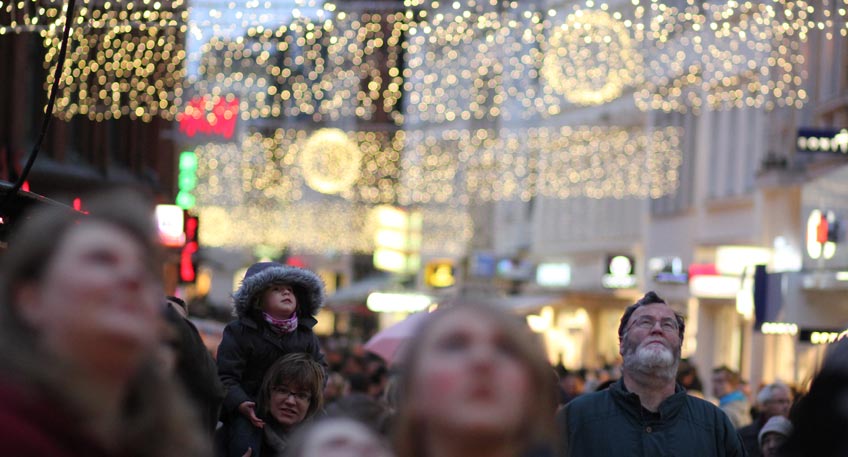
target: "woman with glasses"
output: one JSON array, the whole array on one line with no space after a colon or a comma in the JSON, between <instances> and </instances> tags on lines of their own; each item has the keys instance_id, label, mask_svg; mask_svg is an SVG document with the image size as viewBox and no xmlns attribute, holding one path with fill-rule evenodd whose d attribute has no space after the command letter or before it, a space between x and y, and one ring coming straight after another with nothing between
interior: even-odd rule
<instances>
[{"instance_id":1,"label":"woman with glasses","mask_svg":"<svg viewBox=\"0 0 848 457\"><path fill-rule=\"evenodd\" d=\"M259 394L259 400L257 404L257 414L264 422L261 455L265 457L279 457L285 454L291 434L297 427L311 419L323 406L324 371L320 364L305 353L292 353L277 360L266 373Z\"/></svg>"}]
</instances>

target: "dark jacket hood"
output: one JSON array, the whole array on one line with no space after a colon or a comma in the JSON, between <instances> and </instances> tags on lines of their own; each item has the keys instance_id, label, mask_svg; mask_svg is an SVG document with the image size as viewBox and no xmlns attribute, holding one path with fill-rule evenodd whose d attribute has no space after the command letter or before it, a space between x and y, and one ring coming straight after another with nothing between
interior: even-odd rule
<instances>
[{"instance_id":1,"label":"dark jacket hood","mask_svg":"<svg viewBox=\"0 0 848 457\"><path fill-rule=\"evenodd\" d=\"M292 286L298 301L297 313L298 317L315 316L324 303L324 285L321 279L314 273L308 270L272 262L254 264L249 268L240 286L233 295L234 303L234 315L239 318L257 316L259 309L259 303L260 295L272 284L277 283L286 284Z\"/></svg>"}]
</instances>

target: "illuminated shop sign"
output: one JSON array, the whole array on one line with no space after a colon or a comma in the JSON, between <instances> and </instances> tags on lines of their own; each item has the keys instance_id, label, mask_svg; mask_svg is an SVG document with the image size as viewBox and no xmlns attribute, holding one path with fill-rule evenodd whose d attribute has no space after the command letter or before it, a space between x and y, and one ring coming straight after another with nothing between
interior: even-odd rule
<instances>
[{"instance_id":1,"label":"illuminated shop sign","mask_svg":"<svg viewBox=\"0 0 848 457\"><path fill-rule=\"evenodd\" d=\"M764 322L761 327L761 333L765 334L782 335L791 335L793 336L797 334L799 330L797 324L793 323L777 322Z\"/></svg>"},{"instance_id":2,"label":"illuminated shop sign","mask_svg":"<svg viewBox=\"0 0 848 457\"><path fill-rule=\"evenodd\" d=\"M199 250L199 242L198 238L199 220L198 216L188 216L185 220L185 245L181 248L180 257L179 280L183 283L191 283L197 280L197 263L196 254Z\"/></svg>"},{"instance_id":3,"label":"illuminated shop sign","mask_svg":"<svg viewBox=\"0 0 848 457\"><path fill-rule=\"evenodd\" d=\"M432 298L426 295L410 293L392 293L374 292L369 295L366 300L366 304L368 309L374 312L405 312L410 313L420 311L428 308L433 302Z\"/></svg>"},{"instance_id":4,"label":"illuminated shop sign","mask_svg":"<svg viewBox=\"0 0 848 457\"><path fill-rule=\"evenodd\" d=\"M655 282L659 283L680 284L687 284L689 277L688 273L683 268L681 257L654 257L648 260L648 269Z\"/></svg>"},{"instance_id":5,"label":"illuminated shop sign","mask_svg":"<svg viewBox=\"0 0 848 457\"><path fill-rule=\"evenodd\" d=\"M829 329L800 329L799 334L799 341L814 344L827 344L835 342L848 336L848 330L842 330L844 331Z\"/></svg>"},{"instance_id":6,"label":"illuminated shop sign","mask_svg":"<svg viewBox=\"0 0 848 457\"><path fill-rule=\"evenodd\" d=\"M417 211L408 211L404 209L387 205L383 205L375 208L373 212L377 225L374 236L375 244L373 256L373 263L376 269L402 274L413 274L418 272L421 266L420 251L423 219L421 213Z\"/></svg>"},{"instance_id":7,"label":"illuminated shop sign","mask_svg":"<svg viewBox=\"0 0 848 457\"><path fill-rule=\"evenodd\" d=\"M494 255L486 253L478 253L480 252L472 254L469 264L470 274L475 277L488 278L495 276L496 270L496 259Z\"/></svg>"},{"instance_id":8,"label":"illuminated shop sign","mask_svg":"<svg viewBox=\"0 0 848 457\"><path fill-rule=\"evenodd\" d=\"M625 255L614 255L608 257L606 273L602 278L602 287L607 288L615 289L618 288L631 288L636 286L635 263L633 257Z\"/></svg>"},{"instance_id":9,"label":"illuminated shop sign","mask_svg":"<svg viewBox=\"0 0 848 457\"><path fill-rule=\"evenodd\" d=\"M160 242L165 246L170 247L182 247L186 240L184 230L184 213L183 209L175 205L165 205L161 204L156 206L155 210L155 214Z\"/></svg>"},{"instance_id":10,"label":"illuminated shop sign","mask_svg":"<svg viewBox=\"0 0 848 457\"><path fill-rule=\"evenodd\" d=\"M496 272L497 276L514 281L525 281L532 278L532 269L533 265L527 261L508 258L505 258L498 261L496 265Z\"/></svg>"},{"instance_id":11,"label":"illuminated shop sign","mask_svg":"<svg viewBox=\"0 0 848 457\"><path fill-rule=\"evenodd\" d=\"M186 210L192 209L196 204L196 198L194 191L197 185L197 172L198 162L196 153L191 151L183 151L180 155L178 164L178 193L175 201L176 205Z\"/></svg>"},{"instance_id":12,"label":"illuminated shop sign","mask_svg":"<svg viewBox=\"0 0 848 457\"><path fill-rule=\"evenodd\" d=\"M427 285L434 288L444 288L453 286L456 282L455 268L452 260L444 259L434 260L427 263L424 273L424 280Z\"/></svg>"},{"instance_id":13,"label":"illuminated shop sign","mask_svg":"<svg viewBox=\"0 0 848 457\"><path fill-rule=\"evenodd\" d=\"M811 211L807 221L806 244L808 256L813 259L829 259L833 257L836 251L836 244L838 240L839 223L834 212L829 210L823 211L817 209Z\"/></svg>"},{"instance_id":14,"label":"illuminated shop sign","mask_svg":"<svg viewBox=\"0 0 848 457\"><path fill-rule=\"evenodd\" d=\"M239 115L239 99L233 96L221 97L213 104L208 97L196 97L189 101L184 112L178 115L179 129L189 137L193 137L199 133L207 135L218 135L226 139L232 138Z\"/></svg>"},{"instance_id":15,"label":"illuminated shop sign","mask_svg":"<svg viewBox=\"0 0 848 457\"><path fill-rule=\"evenodd\" d=\"M827 152L844 154L848 154L848 129L823 129L801 128L799 131L796 145L799 152Z\"/></svg>"},{"instance_id":16,"label":"illuminated shop sign","mask_svg":"<svg viewBox=\"0 0 848 457\"><path fill-rule=\"evenodd\" d=\"M566 287L570 285L571 281L571 268L569 263L542 263L537 266L536 275L536 283L541 286L548 287Z\"/></svg>"}]
</instances>

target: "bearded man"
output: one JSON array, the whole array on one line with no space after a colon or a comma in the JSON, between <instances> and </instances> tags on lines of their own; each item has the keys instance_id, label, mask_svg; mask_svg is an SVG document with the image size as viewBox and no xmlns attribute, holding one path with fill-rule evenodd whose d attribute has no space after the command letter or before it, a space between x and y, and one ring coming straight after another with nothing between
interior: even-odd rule
<instances>
[{"instance_id":1,"label":"bearded man","mask_svg":"<svg viewBox=\"0 0 848 457\"><path fill-rule=\"evenodd\" d=\"M644 297L626 309L619 326L620 355L623 359L622 378L605 390L578 397L557 413L560 430L562 456L685 456L690 457L743 456L747 455L739 436L725 413L713 404L690 395L676 381L677 368L680 360L685 324L682 316L676 312L654 292L648 292Z\"/></svg>"}]
</instances>

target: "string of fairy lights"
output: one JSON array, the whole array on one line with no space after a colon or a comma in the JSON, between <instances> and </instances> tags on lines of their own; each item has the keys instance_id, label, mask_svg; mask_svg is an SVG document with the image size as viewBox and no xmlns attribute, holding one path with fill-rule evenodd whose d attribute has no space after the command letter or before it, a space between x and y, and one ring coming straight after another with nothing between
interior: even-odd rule
<instances>
[{"instance_id":1,"label":"string of fairy lights","mask_svg":"<svg viewBox=\"0 0 848 457\"><path fill-rule=\"evenodd\" d=\"M646 134L642 128L603 127L593 126L552 128L419 130L388 132L343 131L336 129L321 129L310 135L299 129L278 129L268 136L258 133L249 134L240 145L211 143L198 148L199 203L225 202L234 207L248 200L270 199L282 205L309 198L305 190L358 203L411 205L435 203L463 206L475 201L529 199L536 195L560 198L579 196L598 198L620 198L627 196L657 198L676 189L682 131L668 126Z\"/></svg>"},{"instance_id":2,"label":"string of fairy lights","mask_svg":"<svg viewBox=\"0 0 848 457\"><path fill-rule=\"evenodd\" d=\"M542 197L657 198L677 189L682 132L677 129L614 126L566 125L567 114L592 106L625 101L640 111L697 112L706 109L803 107L808 99L805 48L808 39L846 40L848 0L729 0L710 3L697 0L647 0L550 2L542 0L410 0L364 4L315 0L84 0L75 15L71 46L54 114L66 120L81 115L98 122L125 117L149 122L154 118L215 122L214 107L224 106L242 122L233 141L199 147L198 209L207 221L201 234L211 245L284 244L367 252L372 247L370 207L389 203L418 208L441 222L449 212L455 221L441 225L432 220L430 235L439 249L463 249L472 230L466 210L472 202ZM0 0L0 34L39 34L49 71L56 64L64 3L60 0ZM344 233L325 225L328 211L340 216Z\"/></svg>"},{"instance_id":3,"label":"string of fairy lights","mask_svg":"<svg viewBox=\"0 0 848 457\"><path fill-rule=\"evenodd\" d=\"M211 143L198 148L198 205L205 220L214 218L209 233L200 234L213 245L252 244L284 241L289 245L306 248L331 245L339 249L368 251L373 248L373 226L365 224L372 208L385 204L398 204L424 212L424 237L433 249L460 249L472 235L467 209L474 201L529 199L537 195L558 198L585 196L595 198L658 197L672 192L678 184L677 172L680 162L681 129L669 127L646 133L641 128L577 127L467 130L463 129L372 132L321 129L310 135L301 129L277 129L270 135L254 132L239 143ZM317 146L333 153L324 157L306 151ZM333 214L333 223L328 223L327 214Z\"/></svg>"},{"instance_id":4,"label":"string of fairy lights","mask_svg":"<svg viewBox=\"0 0 848 457\"><path fill-rule=\"evenodd\" d=\"M304 117L320 123L348 119L389 121L399 125L493 118L504 120L554 116L571 107L600 104L630 94L642 110L680 111L727 107L801 107L807 98L801 45L815 32L830 40L848 36L846 0L677 1L633 0L613 4L584 0L549 9L542 1L467 0L463 1L413 0L371 11L345 9L345 4L312 0L235 2L206 0L190 7L181 0L87 0L76 13L72 60L56 112L66 118L81 114L98 121L127 116L148 120L157 115L172 120L187 101L182 91L217 96L237 93L242 119ZM49 68L55 63L64 2L57 0L0 0L0 34L37 32L42 35ZM201 40L197 48L185 49L186 41ZM192 23L192 10L207 12ZM196 71L187 72L185 62L196 62Z\"/></svg>"},{"instance_id":5,"label":"string of fairy lights","mask_svg":"<svg viewBox=\"0 0 848 457\"><path fill-rule=\"evenodd\" d=\"M373 13L349 14L340 11L333 21L315 22L306 17L293 18L291 22L276 27L248 26L243 37L213 36L200 48L199 75L188 80L195 93L218 95L236 92L240 96L242 120L281 116L306 119L318 122L354 118L370 121L385 113L391 122L400 125L404 120L399 106L403 81L401 70L403 13L387 14Z\"/></svg>"},{"instance_id":6,"label":"string of fairy lights","mask_svg":"<svg viewBox=\"0 0 848 457\"><path fill-rule=\"evenodd\" d=\"M95 121L102 121L126 116L148 122L156 116L173 120L182 105L183 82L186 76L183 62L186 56L184 41L188 12L182 0L171 1L166 5L157 0L112 0L103 2L90 0L83 2L75 17L67 60L73 63L65 66L54 113L58 117L68 120L79 114ZM32 16L11 14L11 18L20 18L32 28L40 34L46 54L45 67L48 71L45 87L52 84L64 19L62 12L63 2L50 1L31 4L38 5L39 15ZM30 5L30 1L17 1L18 7ZM40 18L51 18L53 22L41 24ZM13 22L10 28L21 27L20 22ZM9 11L10 3L1 7Z\"/></svg>"},{"instance_id":7,"label":"string of fairy lights","mask_svg":"<svg viewBox=\"0 0 848 457\"><path fill-rule=\"evenodd\" d=\"M199 226L199 236L205 246L215 247L272 246L286 246L311 252L324 252L330 249L343 252L366 253L374 251L377 225L373 206L354 204L350 202L311 202L302 201L287 205L242 205L234 207L211 204L198 207L199 217L205 222ZM425 256L458 256L465 252L468 242L473 234L473 226L467 210L451 207L428 206L417 209L421 214L423 222L420 252Z\"/></svg>"}]
</instances>

